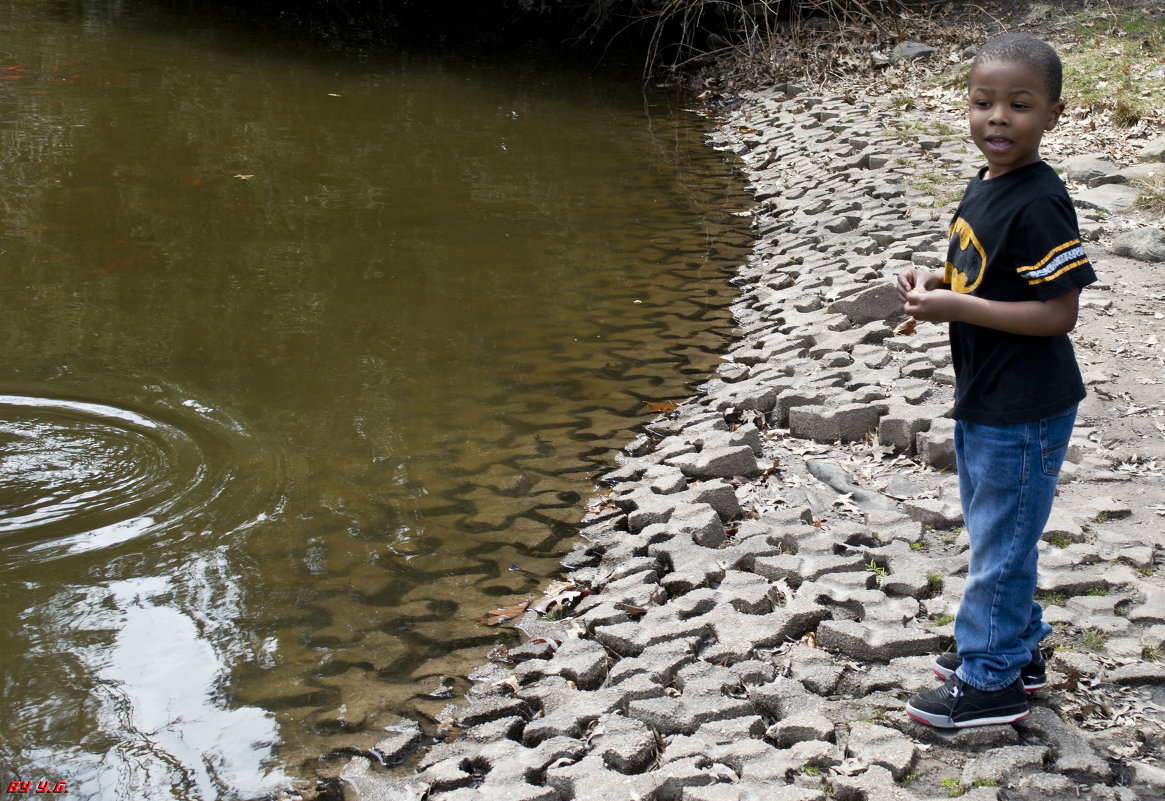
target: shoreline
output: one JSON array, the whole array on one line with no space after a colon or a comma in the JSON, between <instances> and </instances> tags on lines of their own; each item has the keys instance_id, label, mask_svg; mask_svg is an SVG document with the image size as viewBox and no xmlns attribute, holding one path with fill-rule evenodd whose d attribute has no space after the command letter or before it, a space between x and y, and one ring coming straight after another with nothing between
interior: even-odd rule
<instances>
[{"instance_id":1,"label":"shoreline","mask_svg":"<svg viewBox=\"0 0 1165 801\"><path fill-rule=\"evenodd\" d=\"M1014 725L947 733L916 724L902 712L911 693L934 686L933 657L949 646L967 558L953 470L952 421L943 417L952 397L953 375L943 327L921 324L906 334L892 278L906 264L941 265L951 207L978 159L959 136L930 134L925 115L908 115L877 97L813 96L777 87L749 93L707 142L742 159L755 202L755 250L733 281L742 292L732 306L741 335L701 394L654 420L605 478L611 493L593 500L579 529L583 540L565 561L573 581L589 590L570 616L553 622L528 611L520 624L527 640L485 668L457 722L460 736L429 747L407 775L383 768L406 760L422 741L420 730L393 732L367 756L355 757L341 773L343 799L647 799L823 801L827 798L917 799L944 797L956 786L970 799L994 798L1008 785L1018 798L1152 799L1165 781L1160 755L1165 728L1165 664L1143 657L1165 639L1165 581L1153 571L1165 540L1151 508L1139 508L1126 497L1139 483L1160 492L1160 474L1122 475L1094 422L1106 412L1105 377L1086 348L1081 359L1089 388L1042 553L1040 589L1053 624L1048 690L1033 699L1031 715ZM1104 274L1098 291L1083 299L1081 314L1101 321L1117 304L1135 302ZM1087 631L1104 631L1109 640L1094 653L1057 649ZM1101 238L1113 220L1081 211L1082 231ZM1102 726L1099 711L1124 704L1126 726ZM1093 239L1089 255L1119 260Z\"/></svg>"}]
</instances>

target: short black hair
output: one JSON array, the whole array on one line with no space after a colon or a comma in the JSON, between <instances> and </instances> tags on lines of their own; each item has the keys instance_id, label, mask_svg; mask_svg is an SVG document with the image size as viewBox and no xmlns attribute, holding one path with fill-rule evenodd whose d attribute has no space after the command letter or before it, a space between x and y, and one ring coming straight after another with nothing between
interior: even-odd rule
<instances>
[{"instance_id":1,"label":"short black hair","mask_svg":"<svg viewBox=\"0 0 1165 801\"><path fill-rule=\"evenodd\" d=\"M980 48L974 59L971 72L982 63L1006 61L1020 63L1030 68L1042 79L1051 102L1055 103L1060 101L1062 88L1062 65L1057 53L1049 44L1031 35L1022 33L1008 33L991 39Z\"/></svg>"}]
</instances>

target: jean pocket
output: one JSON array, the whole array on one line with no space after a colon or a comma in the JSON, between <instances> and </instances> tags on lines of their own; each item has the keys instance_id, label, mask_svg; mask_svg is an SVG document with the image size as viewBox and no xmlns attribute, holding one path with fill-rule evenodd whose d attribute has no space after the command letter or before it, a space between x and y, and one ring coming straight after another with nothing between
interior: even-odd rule
<instances>
[{"instance_id":1,"label":"jean pocket","mask_svg":"<svg viewBox=\"0 0 1165 801\"><path fill-rule=\"evenodd\" d=\"M1053 477L1058 475L1066 455L1073 428L1077 410L1074 406L1070 411L1062 415L1040 421L1040 440L1042 464L1042 469L1045 475Z\"/></svg>"}]
</instances>

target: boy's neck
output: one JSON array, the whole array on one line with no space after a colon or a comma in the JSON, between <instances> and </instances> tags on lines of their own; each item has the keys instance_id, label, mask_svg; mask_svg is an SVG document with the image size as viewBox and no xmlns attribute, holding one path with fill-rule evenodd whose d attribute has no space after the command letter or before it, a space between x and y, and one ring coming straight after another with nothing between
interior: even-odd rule
<instances>
[{"instance_id":1,"label":"boy's neck","mask_svg":"<svg viewBox=\"0 0 1165 801\"><path fill-rule=\"evenodd\" d=\"M1035 159L1022 165L1013 168L1005 171L1000 175L991 175L991 165L987 164L981 170L981 180L987 181L1030 167L1043 161L1042 157L1037 154Z\"/></svg>"}]
</instances>

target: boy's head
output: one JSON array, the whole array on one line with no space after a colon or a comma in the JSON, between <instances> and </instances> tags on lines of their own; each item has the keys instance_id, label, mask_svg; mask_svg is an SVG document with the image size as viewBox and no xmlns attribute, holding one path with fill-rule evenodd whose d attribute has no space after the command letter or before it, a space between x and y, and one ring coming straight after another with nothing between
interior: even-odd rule
<instances>
[{"instance_id":1,"label":"boy's head","mask_svg":"<svg viewBox=\"0 0 1165 801\"><path fill-rule=\"evenodd\" d=\"M972 76L977 67L988 62L1008 62L1024 65L1040 78L1046 91L1049 102L1054 104L1060 101L1062 88L1062 65L1057 53L1050 45L1031 35L1020 33L1002 34L990 40L981 47L972 62Z\"/></svg>"},{"instance_id":2,"label":"boy's head","mask_svg":"<svg viewBox=\"0 0 1165 801\"><path fill-rule=\"evenodd\" d=\"M990 179L1040 160L1038 149L1044 133L1054 128L1064 108L1060 95L1062 82L1062 67L1054 49L1034 37L1024 34L1007 34L991 40L984 45L974 60L969 81L970 133L976 145L987 158L988 166L986 178Z\"/></svg>"}]
</instances>

